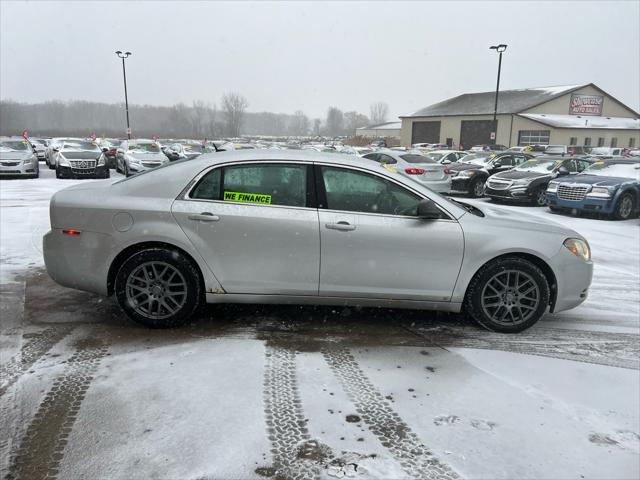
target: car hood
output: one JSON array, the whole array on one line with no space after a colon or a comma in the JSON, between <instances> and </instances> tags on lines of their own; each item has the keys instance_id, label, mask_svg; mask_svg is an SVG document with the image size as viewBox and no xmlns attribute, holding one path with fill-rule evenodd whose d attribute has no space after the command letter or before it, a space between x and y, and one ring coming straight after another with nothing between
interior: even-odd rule
<instances>
[{"instance_id":1,"label":"car hood","mask_svg":"<svg viewBox=\"0 0 640 480\"><path fill-rule=\"evenodd\" d=\"M87 160L94 160L99 158L102 152L93 150L94 151L88 150L63 150L59 152L64 158L74 160L78 160L82 159Z\"/></svg>"},{"instance_id":2,"label":"car hood","mask_svg":"<svg viewBox=\"0 0 640 480\"><path fill-rule=\"evenodd\" d=\"M32 153L28 151L13 151L0 151L0 160L24 160L28 159L32 157Z\"/></svg>"},{"instance_id":3,"label":"car hood","mask_svg":"<svg viewBox=\"0 0 640 480\"><path fill-rule=\"evenodd\" d=\"M453 163L446 166L451 170L456 171L460 171L472 169L479 170L484 168L480 165L472 163Z\"/></svg>"},{"instance_id":4,"label":"car hood","mask_svg":"<svg viewBox=\"0 0 640 480\"><path fill-rule=\"evenodd\" d=\"M579 184L597 186L608 187L617 186L624 183L634 182L638 182L638 180L632 178L618 177L607 177L595 175L588 175L578 175L568 179L559 181L560 183L567 184Z\"/></svg>"},{"instance_id":5,"label":"car hood","mask_svg":"<svg viewBox=\"0 0 640 480\"><path fill-rule=\"evenodd\" d=\"M147 162L154 161L164 161L168 158L162 153L138 152L134 151L130 151L126 153L130 157L138 160Z\"/></svg>"},{"instance_id":6,"label":"car hood","mask_svg":"<svg viewBox=\"0 0 640 480\"><path fill-rule=\"evenodd\" d=\"M508 180L531 179L531 180L545 177L549 178L553 178L557 175L554 172L544 173L528 171L514 170L510 170L508 171L499 173L492 176L494 178L504 179Z\"/></svg>"}]
</instances>

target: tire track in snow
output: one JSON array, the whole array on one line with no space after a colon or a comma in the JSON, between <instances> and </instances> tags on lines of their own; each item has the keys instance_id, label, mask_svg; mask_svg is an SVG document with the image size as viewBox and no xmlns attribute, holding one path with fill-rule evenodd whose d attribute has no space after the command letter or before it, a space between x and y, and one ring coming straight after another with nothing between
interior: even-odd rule
<instances>
[{"instance_id":1,"label":"tire track in snow","mask_svg":"<svg viewBox=\"0 0 640 480\"><path fill-rule=\"evenodd\" d=\"M302 410L296 375L296 355L295 351L279 347L268 346L266 353L267 358L264 381L264 404L268 434L272 447L271 451L273 458L274 477L278 479L290 479L298 480L318 478L319 474L318 467L311 462L301 457L300 450L305 442L309 442L310 438Z\"/></svg>"},{"instance_id":2,"label":"tire track in snow","mask_svg":"<svg viewBox=\"0 0 640 480\"><path fill-rule=\"evenodd\" d=\"M19 377L27 371L43 356L55 345L68 335L74 327L67 325L61 326L51 326L37 333L31 334L19 353L8 361L0 366L0 397L4 394L11 385L17 381Z\"/></svg>"},{"instance_id":3,"label":"tire track in snow","mask_svg":"<svg viewBox=\"0 0 640 480\"><path fill-rule=\"evenodd\" d=\"M546 328L535 328L516 334L504 334L481 330L476 328L449 326L440 326L423 328L404 325L406 330L442 348L452 347L497 350L523 354L542 356L573 361L639 370L640 366L640 336L632 334Z\"/></svg>"},{"instance_id":4,"label":"tire track in snow","mask_svg":"<svg viewBox=\"0 0 640 480\"><path fill-rule=\"evenodd\" d=\"M449 466L443 463L421 442L419 438L398 415L362 371L353 356L346 347L325 349L322 352L325 360L337 378L363 420L371 431L404 469L407 474L415 478L431 480L451 480L461 478Z\"/></svg>"},{"instance_id":5,"label":"tire track in snow","mask_svg":"<svg viewBox=\"0 0 640 480\"><path fill-rule=\"evenodd\" d=\"M57 477L60 463L63 457L64 450L76 419L82 402L102 358L106 355L108 347L101 341L92 338L79 341L76 345L76 351L69 359L64 373L56 378L51 388L45 396L27 429L17 450L11 454L7 480L53 479Z\"/></svg>"}]
</instances>

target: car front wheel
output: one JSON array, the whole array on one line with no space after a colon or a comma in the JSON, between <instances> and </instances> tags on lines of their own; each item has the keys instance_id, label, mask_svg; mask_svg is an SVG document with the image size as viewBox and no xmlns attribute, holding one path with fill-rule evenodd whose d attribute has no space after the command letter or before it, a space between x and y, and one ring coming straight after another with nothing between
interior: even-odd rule
<instances>
[{"instance_id":1,"label":"car front wheel","mask_svg":"<svg viewBox=\"0 0 640 480\"><path fill-rule=\"evenodd\" d=\"M537 190L536 191L534 195L534 205L542 207L543 206L547 206L548 202L547 203L546 192L546 187L542 187Z\"/></svg>"},{"instance_id":2,"label":"car front wheel","mask_svg":"<svg viewBox=\"0 0 640 480\"><path fill-rule=\"evenodd\" d=\"M477 178L472 184L470 190L470 195L475 198L483 197L484 195L485 183L484 179L481 178Z\"/></svg>"},{"instance_id":3,"label":"car front wheel","mask_svg":"<svg viewBox=\"0 0 640 480\"><path fill-rule=\"evenodd\" d=\"M544 314L549 303L550 291L548 283L544 274L540 268L527 260L517 257L507 257L493 261L481 268L474 277L469 286L464 304L466 312L478 323L489 330L504 333L516 333L524 330L535 324Z\"/></svg>"},{"instance_id":4,"label":"car front wheel","mask_svg":"<svg viewBox=\"0 0 640 480\"><path fill-rule=\"evenodd\" d=\"M197 269L190 259L180 252L161 248L154 248L137 252L124 262L117 273L115 285L115 293L118 303L127 316L136 322L152 328L168 328L183 325L191 319L202 302L202 289Z\"/></svg>"},{"instance_id":5,"label":"car front wheel","mask_svg":"<svg viewBox=\"0 0 640 480\"><path fill-rule=\"evenodd\" d=\"M614 213L614 217L619 220L627 220L632 216L634 208L634 199L631 193L626 193L621 196L616 205Z\"/></svg>"}]
</instances>

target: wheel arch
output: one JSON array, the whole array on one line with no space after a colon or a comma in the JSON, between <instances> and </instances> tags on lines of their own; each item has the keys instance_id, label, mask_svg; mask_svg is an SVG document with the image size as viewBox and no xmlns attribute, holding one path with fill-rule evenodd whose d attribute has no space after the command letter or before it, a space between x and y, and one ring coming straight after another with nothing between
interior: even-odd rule
<instances>
[{"instance_id":1,"label":"wheel arch","mask_svg":"<svg viewBox=\"0 0 640 480\"><path fill-rule=\"evenodd\" d=\"M127 247L117 254L114 258L109 267L107 278L107 291L109 296L113 296L116 276L122 265L128 258L141 251L156 248L173 250L177 250L189 260L197 271L202 292L205 292L205 283L203 273L198 263L193 256L183 249L175 245L166 242L158 241L150 241L133 244Z\"/></svg>"},{"instance_id":2,"label":"wheel arch","mask_svg":"<svg viewBox=\"0 0 640 480\"><path fill-rule=\"evenodd\" d=\"M555 274L552 269L546 261L539 257L530 253L522 252L508 252L492 258L484 263L475 271L471 277L471 281L467 284L463 298L466 299L473 280L482 269L489 264L498 260L508 258L518 258L526 260L532 263L541 269L544 274L549 286L550 291L549 302L551 313L554 310L557 297L557 279Z\"/></svg>"}]
</instances>

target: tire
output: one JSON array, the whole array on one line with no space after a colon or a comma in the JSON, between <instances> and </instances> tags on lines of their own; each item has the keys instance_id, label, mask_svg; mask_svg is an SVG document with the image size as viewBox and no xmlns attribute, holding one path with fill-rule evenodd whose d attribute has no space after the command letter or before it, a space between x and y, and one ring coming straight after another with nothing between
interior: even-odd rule
<instances>
[{"instance_id":1,"label":"tire","mask_svg":"<svg viewBox=\"0 0 640 480\"><path fill-rule=\"evenodd\" d=\"M563 209L557 207L551 206L549 206L549 210L553 213L554 213L558 214L563 212Z\"/></svg>"},{"instance_id":2,"label":"tire","mask_svg":"<svg viewBox=\"0 0 640 480\"><path fill-rule=\"evenodd\" d=\"M469 195L474 198L479 198L484 196L484 194L485 180L481 178L476 178L472 183L469 190Z\"/></svg>"},{"instance_id":3,"label":"tire","mask_svg":"<svg viewBox=\"0 0 640 480\"><path fill-rule=\"evenodd\" d=\"M534 195L533 202L534 205L540 207L547 206L548 202L546 196L546 186L537 189Z\"/></svg>"},{"instance_id":4,"label":"tire","mask_svg":"<svg viewBox=\"0 0 640 480\"><path fill-rule=\"evenodd\" d=\"M59 170L56 167L56 178L61 179L63 178Z\"/></svg>"},{"instance_id":5,"label":"tire","mask_svg":"<svg viewBox=\"0 0 640 480\"><path fill-rule=\"evenodd\" d=\"M197 267L183 254L177 251L160 248L152 248L135 253L124 262L117 273L115 283L115 293L119 306L131 320L151 328L170 328L183 325L190 320L203 302L203 292Z\"/></svg>"},{"instance_id":6,"label":"tire","mask_svg":"<svg viewBox=\"0 0 640 480\"><path fill-rule=\"evenodd\" d=\"M613 217L618 220L626 220L632 217L634 210L635 204L633 195L630 193L624 193L619 199L616 204L614 212Z\"/></svg>"},{"instance_id":7,"label":"tire","mask_svg":"<svg viewBox=\"0 0 640 480\"><path fill-rule=\"evenodd\" d=\"M49 162L46 162L48 167L52 170L56 168L56 167Z\"/></svg>"},{"instance_id":8,"label":"tire","mask_svg":"<svg viewBox=\"0 0 640 480\"><path fill-rule=\"evenodd\" d=\"M128 166L125 162L124 164L124 168L123 173L125 177L129 177L130 175L129 171Z\"/></svg>"},{"instance_id":9,"label":"tire","mask_svg":"<svg viewBox=\"0 0 640 480\"><path fill-rule=\"evenodd\" d=\"M544 314L549 303L550 291L546 277L540 268L527 260L517 257L505 257L493 261L482 267L470 282L464 302L465 311L479 324L490 331L505 333L515 333L520 332L534 325Z\"/></svg>"}]
</instances>

